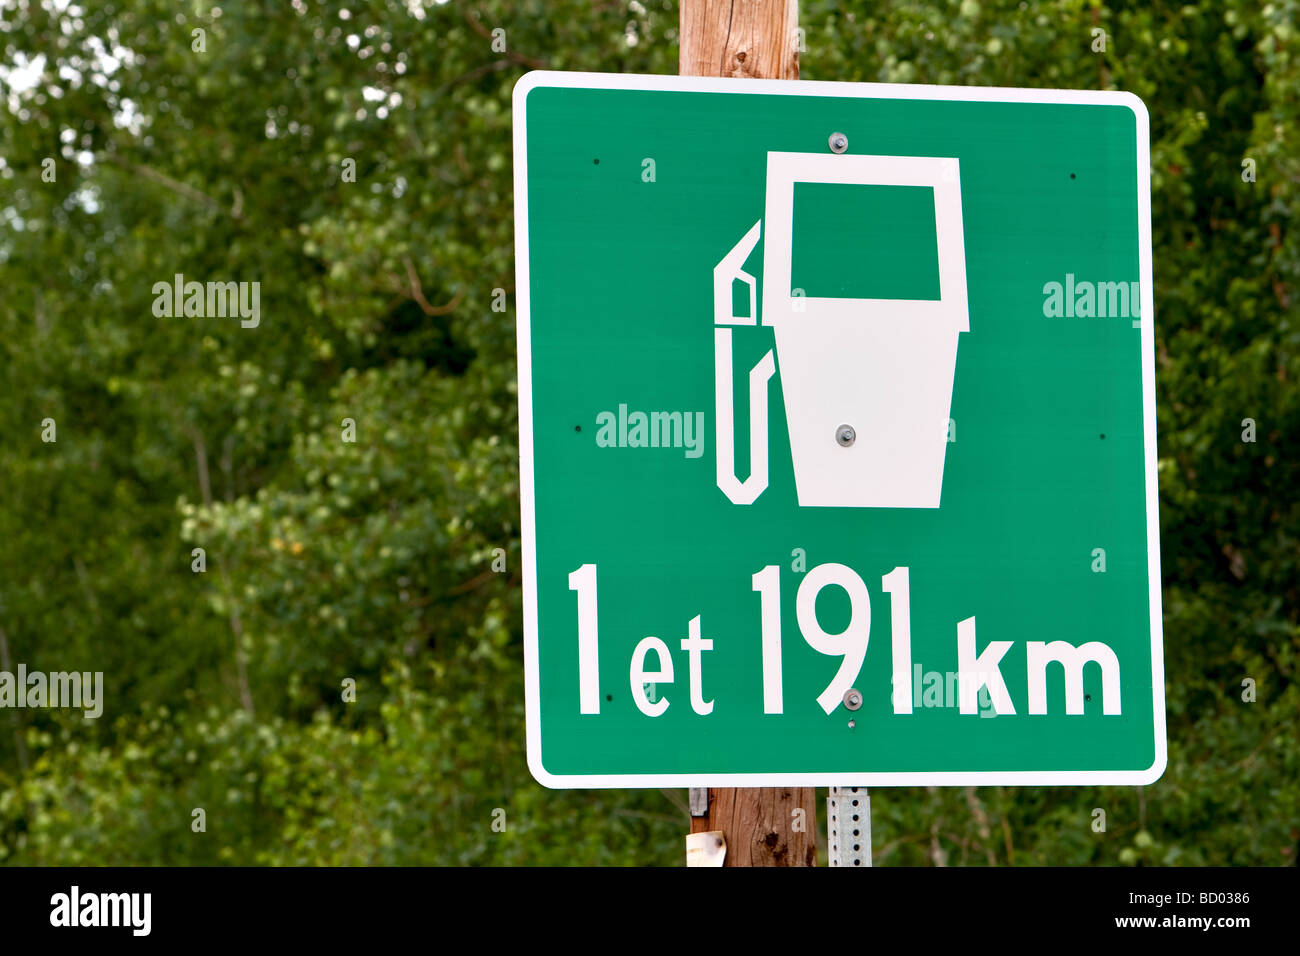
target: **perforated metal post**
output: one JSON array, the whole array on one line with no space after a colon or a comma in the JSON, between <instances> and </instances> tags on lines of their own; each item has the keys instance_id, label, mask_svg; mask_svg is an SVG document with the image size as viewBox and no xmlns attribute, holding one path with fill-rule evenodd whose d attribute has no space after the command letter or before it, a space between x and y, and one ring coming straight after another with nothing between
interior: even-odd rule
<instances>
[{"instance_id":1,"label":"perforated metal post","mask_svg":"<svg viewBox=\"0 0 1300 956\"><path fill-rule=\"evenodd\" d=\"M853 787L830 787L827 802L828 850L830 867L854 867L871 866L870 802L867 788Z\"/></svg>"}]
</instances>

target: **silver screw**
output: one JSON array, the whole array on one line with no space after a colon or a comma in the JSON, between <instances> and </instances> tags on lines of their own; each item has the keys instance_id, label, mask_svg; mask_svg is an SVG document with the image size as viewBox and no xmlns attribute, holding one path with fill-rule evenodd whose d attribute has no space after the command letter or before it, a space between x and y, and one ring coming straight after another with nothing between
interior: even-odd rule
<instances>
[{"instance_id":1,"label":"silver screw","mask_svg":"<svg viewBox=\"0 0 1300 956\"><path fill-rule=\"evenodd\" d=\"M836 431L836 440L841 446L846 447L853 445L856 439L856 432L852 426L845 424L838 427Z\"/></svg>"},{"instance_id":2,"label":"silver screw","mask_svg":"<svg viewBox=\"0 0 1300 956\"><path fill-rule=\"evenodd\" d=\"M835 132L830 135L828 142L831 151L837 154L842 154L847 150L848 142L846 135L840 132Z\"/></svg>"},{"instance_id":3,"label":"silver screw","mask_svg":"<svg viewBox=\"0 0 1300 956\"><path fill-rule=\"evenodd\" d=\"M851 711L855 711L861 708L863 700L861 693L857 689L851 688L844 693L843 698L844 707Z\"/></svg>"}]
</instances>

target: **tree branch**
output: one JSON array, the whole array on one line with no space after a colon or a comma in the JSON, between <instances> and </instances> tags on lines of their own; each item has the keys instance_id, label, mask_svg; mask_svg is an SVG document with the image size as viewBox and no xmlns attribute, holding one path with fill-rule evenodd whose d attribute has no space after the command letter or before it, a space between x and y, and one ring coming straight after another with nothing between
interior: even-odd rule
<instances>
[{"instance_id":1,"label":"tree branch","mask_svg":"<svg viewBox=\"0 0 1300 956\"><path fill-rule=\"evenodd\" d=\"M544 61L521 54L513 53L507 49L503 54L515 62L537 69L549 69L548 64ZM491 32L479 22L476 16L472 16L468 8L462 10L464 18L474 31L484 38L492 40Z\"/></svg>"},{"instance_id":2,"label":"tree branch","mask_svg":"<svg viewBox=\"0 0 1300 956\"><path fill-rule=\"evenodd\" d=\"M108 152L103 158L127 171L156 183L184 197L213 209L221 209L221 203L214 198L184 183L178 181L149 167L130 162ZM234 218L239 218L238 213L234 213ZM238 204L242 209L242 201Z\"/></svg>"},{"instance_id":3,"label":"tree branch","mask_svg":"<svg viewBox=\"0 0 1300 956\"><path fill-rule=\"evenodd\" d=\"M409 257L403 257L403 263L406 269L410 290L410 298L414 299L427 316L443 315L449 313L455 309L462 299L462 293L458 292L451 301L442 306L432 306L426 299L422 290L422 286L414 265Z\"/></svg>"}]
</instances>

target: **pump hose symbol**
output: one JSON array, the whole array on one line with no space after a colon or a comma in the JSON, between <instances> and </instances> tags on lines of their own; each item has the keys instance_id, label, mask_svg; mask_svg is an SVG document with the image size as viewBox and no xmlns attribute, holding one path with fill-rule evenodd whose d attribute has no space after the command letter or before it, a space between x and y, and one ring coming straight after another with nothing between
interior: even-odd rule
<instances>
[{"instance_id":1,"label":"pump hose symbol","mask_svg":"<svg viewBox=\"0 0 1300 956\"><path fill-rule=\"evenodd\" d=\"M735 476L732 330L729 326L758 325L756 279L742 268L762 234L760 219L714 268L715 372L717 439L717 485L734 504L745 505L753 503L768 485L768 384L775 371L774 351L769 349L749 373L750 433L750 475L742 482ZM735 316L732 302L733 284L738 279L749 287L749 316Z\"/></svg>"}]
</instances>

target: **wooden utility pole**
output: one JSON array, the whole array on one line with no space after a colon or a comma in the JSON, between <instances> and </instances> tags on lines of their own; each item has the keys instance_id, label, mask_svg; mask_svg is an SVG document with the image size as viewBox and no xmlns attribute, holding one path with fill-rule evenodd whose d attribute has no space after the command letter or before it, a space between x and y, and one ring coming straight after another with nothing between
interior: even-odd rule
<instances>
[{"instance_id":1,"label":"wooden utility pole","mask_svg":"<svg viewBox=\"0 0 1300 956\"><path fill-rule=\"evenodd\" d=\"M798 17L797 0L680 0L679 71L681 75L796 80L799 76L797 25Z\"/></svg>"},{"instance_id":2,"label":"wooden utility pole","mask_svg":"<svg viewBox=\"0 0 1300 956\"><path fill-rule=\"evenodd\" d=\"M680 0L680 75L794 80L799 78L797 23L798 15L797 0ZM784 788L709 789L707 815L691 818L691 832L722 831L726 842L725 866L816 866L816 813L815 788Z\"/></svg>"},{"instance_id":3,"label":"wooden utility pole","mask_svg":"<svg viewBox=\"0 0 1300 956\"><path fill-rule=\"evenodd\" d=\"M817 866L815 788L716 788L708 790L708 816L691 818L691 833L722 831L726 844L725 866Z\"/></svg>"}]
</instances>

